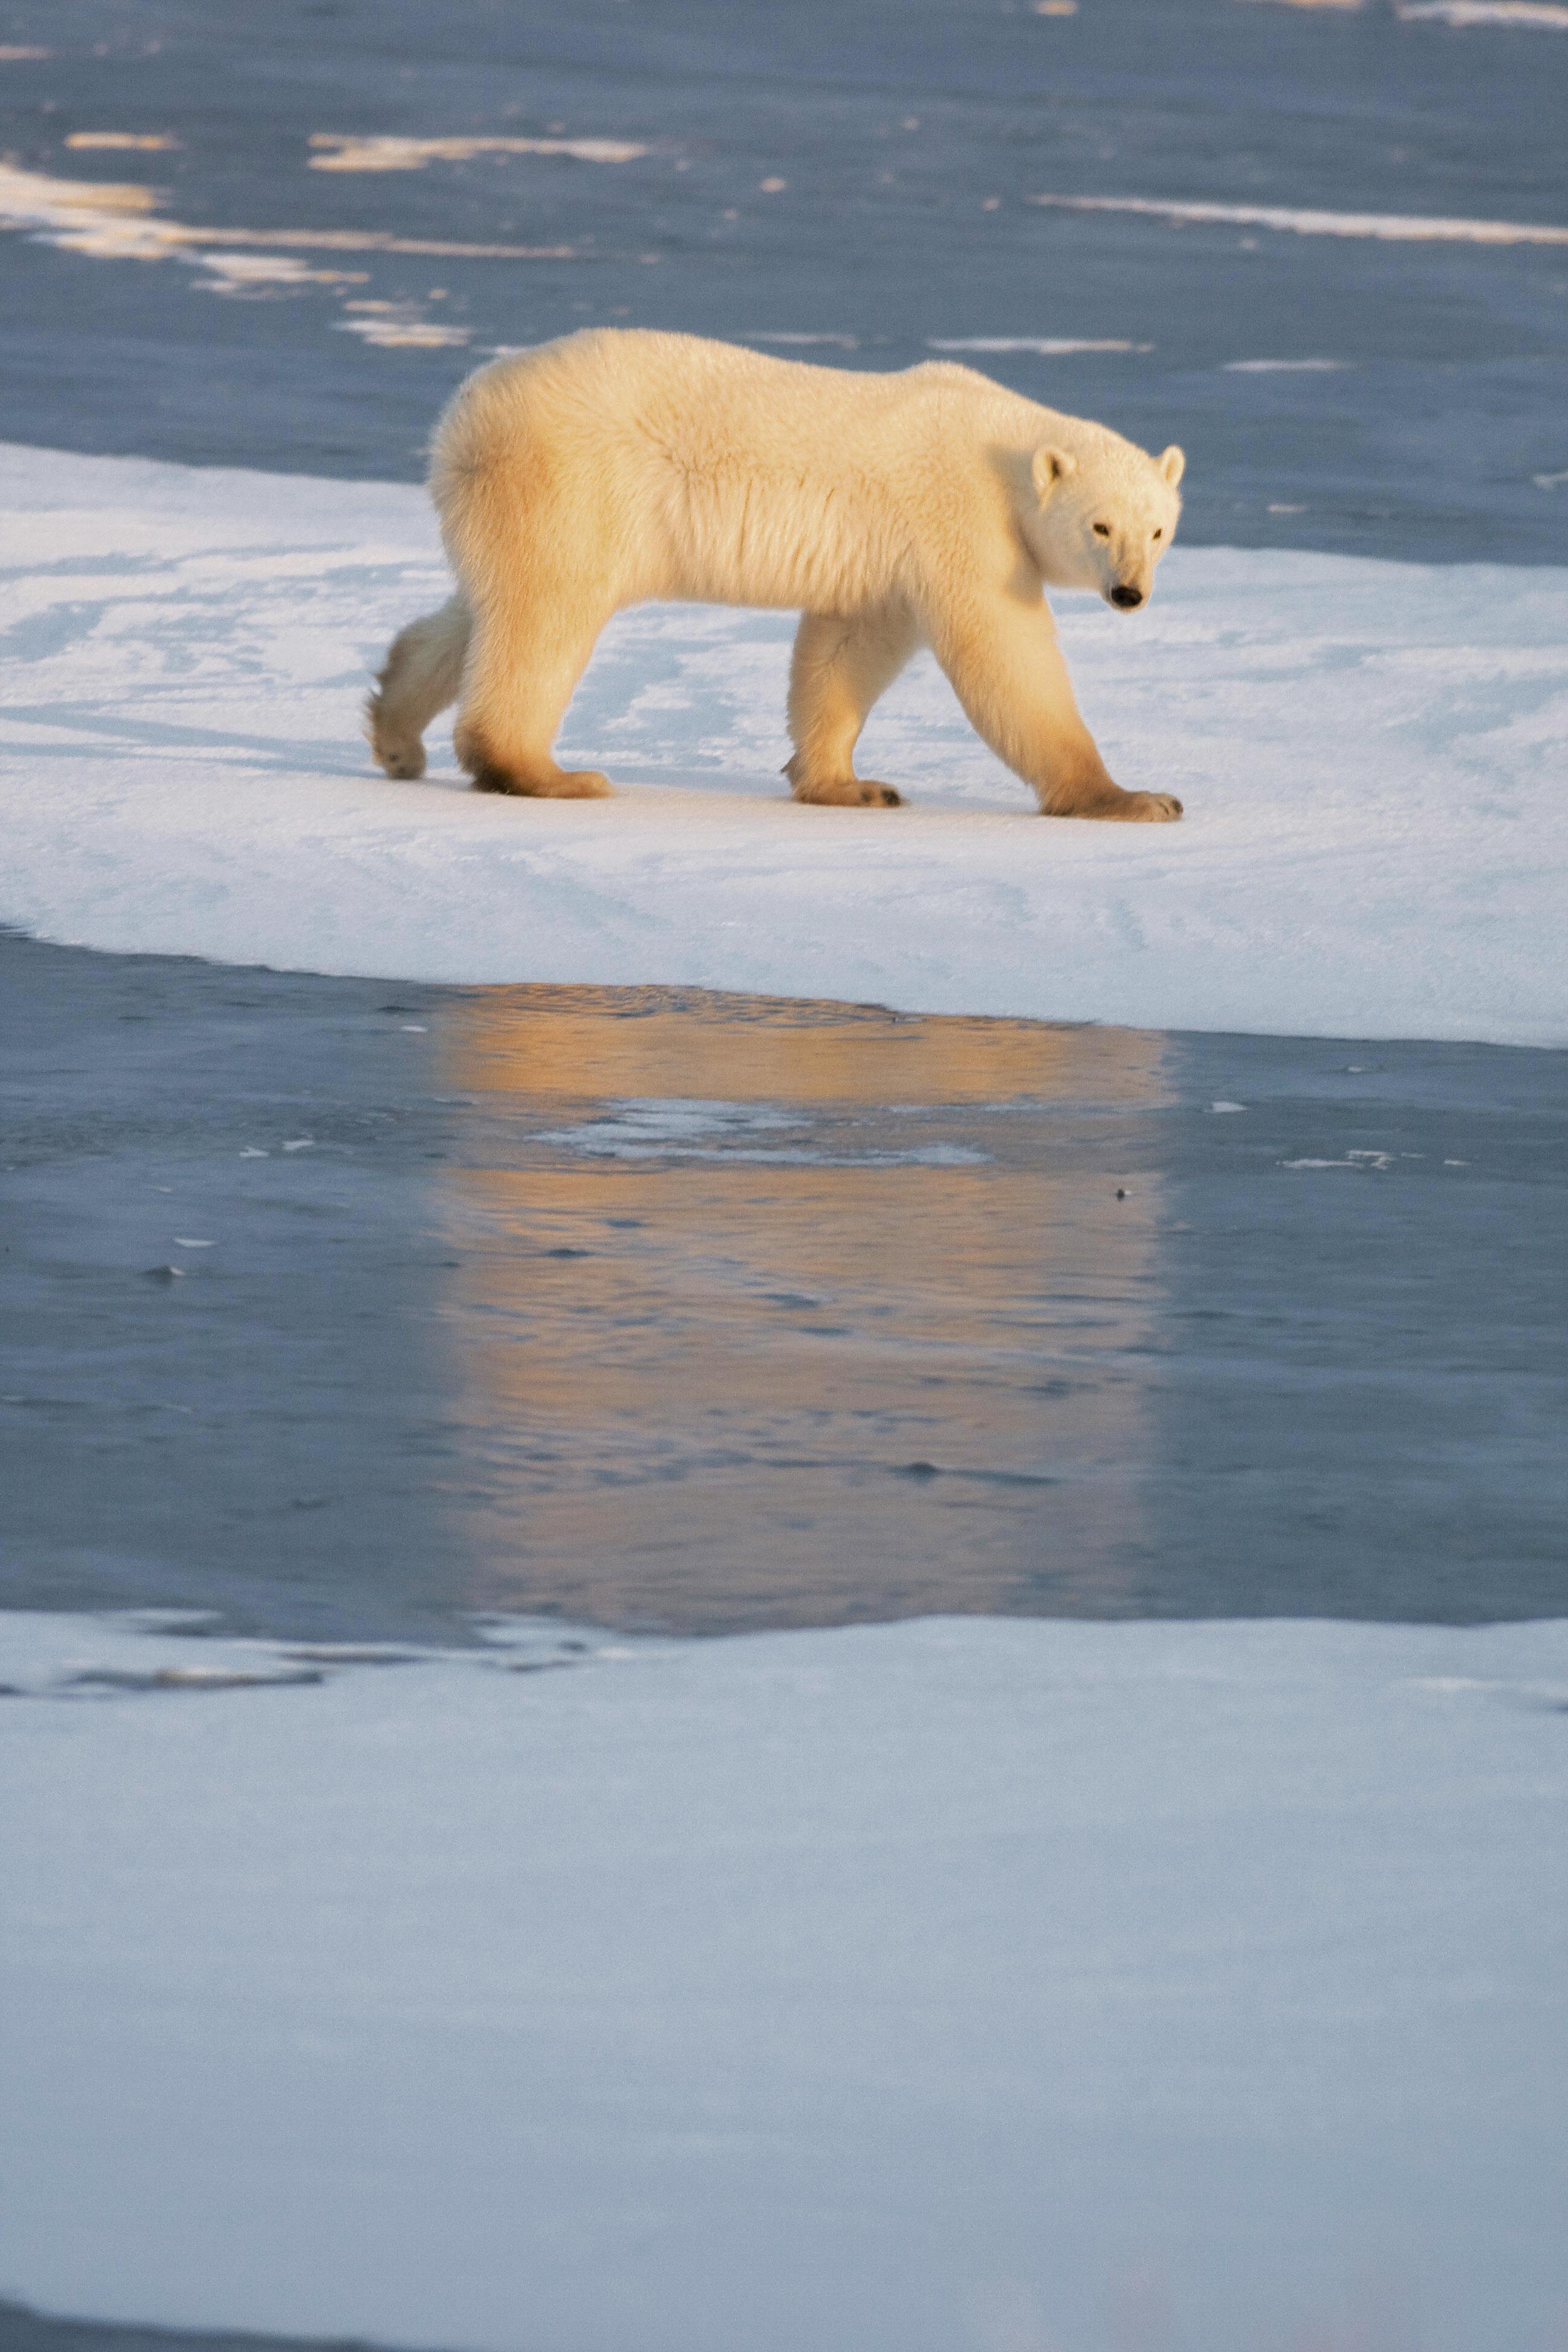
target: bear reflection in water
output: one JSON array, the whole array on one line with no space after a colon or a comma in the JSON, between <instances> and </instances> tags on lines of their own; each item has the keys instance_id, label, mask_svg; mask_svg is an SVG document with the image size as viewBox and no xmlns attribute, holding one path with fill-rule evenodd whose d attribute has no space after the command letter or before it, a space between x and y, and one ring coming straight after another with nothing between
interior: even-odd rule
<instances>
[{"instance_id":1,"label":"bear reflection in water","mask_svg":"<svg viewBox=\"0 0 1568 2352\"><path fill-rule=\"evenodd\" d=\"M470 1100L465 1166L444 1172L441 1196L454 1261L437 1323L448 1347L478 1607L556 1610L577 1619L700 1630L973 1611L1110 1611L1143 1550L1144 1366L1161 1293L1156 1265L1159 1179L1130 1173L1137 1118L1165 1101L1157 1035L983 1020L904 1018L868 1009L669 993L521 988L461 999L440 1033L444 1081Z\"/></svg>"}]
</instances>

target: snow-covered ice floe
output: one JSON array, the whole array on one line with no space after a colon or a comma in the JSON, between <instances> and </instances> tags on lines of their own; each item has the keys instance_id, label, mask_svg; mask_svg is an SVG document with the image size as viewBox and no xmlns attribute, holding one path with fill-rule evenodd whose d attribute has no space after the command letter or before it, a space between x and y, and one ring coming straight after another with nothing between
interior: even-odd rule
<instances>
[{"instance_id":1,"label":"snow-covered ice floe","mask_svg":"<svg viewBox=\"0 0 1568 2352\"><path fill-rule=\"evenodd\" d=\"M513 2352L520 2344L653 2352L1102 2352L1421 2346L1424 2352L1545 2352L1568 2297L1562 1944L1568 1876L1568 1623L1467 1630L1292 1622L1121 1624L958 1619L687 1644L500 1626L479 1652L426 1656L195 1640L121 1622L0 1617L0 1753L7 1820L0 1953L0 2279L45 2309Z\"/></svg>"},{"instance_id":2,"label":"snow-covered ice floe","mask_svg":"<svg viewBox=\"0 0 1568 2352\"><path fill-rule=\"evenodd\" d=\"M203 471L12 447L0 453L7 705L0 728L5 862L0 919L59 942L421 979L682 984L882 1002L910 1011L1009 1013L1180 1028L1564 1044L1568 1025L1561 915L1568 852L1568 569L1415 566L1317 554L1177 548L1163 569L1152 609L1131 621L1079 599L1063 600L1062 629L1087 715L1123 782L1176 791L1188 811L1177 827L1039 822L1028 794L979 744L929 658L896 685L867 730L862 769L909 788L916 805L894 815L794 806L779 778L790 615L655 606L625 616L609 631L566 722L565 758L605 765L626 792L611 803L521 803L468 793L438 727L427 781L392 784L372 770L359 730L362 694L394 628L447 592L432 515L417 488Z\"/></svg>"}]
</instances>

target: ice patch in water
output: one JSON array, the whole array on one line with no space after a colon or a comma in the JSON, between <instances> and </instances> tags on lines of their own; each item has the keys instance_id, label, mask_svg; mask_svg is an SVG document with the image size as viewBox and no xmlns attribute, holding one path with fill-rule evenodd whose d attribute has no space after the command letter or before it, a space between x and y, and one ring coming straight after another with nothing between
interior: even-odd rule
<instances>
[{"instance_id":1,"label":"ice patch in water","mask_svg":"<svg viewBox=\"0 0 1568 2352\"><path fill-rule=\"evenodd\" d=\"M540 155L567 157L576 161L609 164L623 163L641 158L649 152L645 144L597 138L470 137L419 138L393 135L356 136L320 133L311 135L310 169L326 172L380 172L420 169L433 161L464 162L481 156Z\"/></svg>"},{"instance_id":2,"label":"ice patch in water","mask_svg":"<svg viewBox=\"0 0 1568 2352\"><path fill-rule=\"evenodd\" d=\"M790 1165L893 1167L985 1165L989 1155L964 1146L941 1144L899 1151L873 1150L846 1152L806 1144L757 1147L747 1139L768 1132L798 1132L805 1122L767 1106L720 1101L654 1099L623 1101L615 1106L616 1116L541 1132L536 1142L561 1145L591 1156L634 1160L677 1158Z\"/></svg>"},{"instance_id":3,"label":"ice patch in water","mask_svg":"<svg viewBox=\"0 0 1568 2352\"><path fill-rule=\"evenodd\" d=\"M1259 358L1226 362L1224 372L1254 373L1332 372L1344 369L1352 363L1343 361L1321 358L1280 359Z\"/></svg>"},{"instance_id":4,"label":"ice patch in water","mask_svg":"<svg viewBox=\"0 0 1568 2352\"><path fill-rule=\"evenodd\" d=\"M1000 353L1023 352L1049 357L1100 352L1120 353L1152 352L1153 344L1117 339L1089 339L1024 337L973 337L966 338L927 339L927 348L946 352Z\"/></svg>"},{"instance_id":5,"label":"ice patch in water","mask_svg":"<svg viewBox=\"0 0 1568 2352\"><path fill-rule=\"evenodd\" d=\"M210 253L187 257L208 273L213 282L208 290L231 297L323 285L363 284L366 273L314 269L290 256L252 253Z\"/></svg>"},{"instance_id":6,"label":"ice patch in water","mask_svg":"<svg viewBox=\"0 0 1568 2352\"><path fill-rule=\"evenodd\" d=\"M1024 199L1037 205L1089 212L1122 213L1180 222L1258 226L1298 234L1407 241L1454 241L1502 245L1527 244L1568 245L1568 226L1447 217L1343 213L1321 209L1240 205L1205 202L1041 194Z\"/></svg>"},{"instance_id":7,"label":"ice patch in water","mask_svg":"<svg viewBox=\"0 0 1568 2352\"><path fill-rule=\"evenodd\" d=\"M144 217L156 207L153 191L134 184L80 183L22 170L9 163L0 163L0 227L58 232L49 240L88 252L100 249L95 239L106 240L103 249L122 250L134 257L162 258L170 243L168 225L150 222Z\"/></svg>"},{"instance_id":8,"label":"ice patch in water","mask_svg":"<svg viewBox=\"0 0 1568 2352\"><path fill-rule=\"evenodd\" d=\"M537 1140L578 1142L595 1139L606 1149L623 1140L683 1143L699 1137L797 1128L800 1122L769 1108L734 1101L678 1098L633 1098L618 1101L614 1108L618 1116L543 1133Z\"/></svg>"},{"instance_id":9,"label":"ice patch in water","mask_svg":"<svg viewBox=\"0 0 1568 2352\"><path fill-rule=\"evenodd\" d=\"M171 135L105 131L77 131L68 135L64 143L71 150L163 152L177 148L182 143Z\"/></svg>"},{"instance_id":10,"label":"ice patch in water","mask_svg":"<svg viewBox=\"0 0 1568 2352\"><path fill-rule=\"evenodd\" d=\"M1568 7L1554 0L1395 0L1395 14L1401 21L1433 20L1450 26L1500 26L1537 29L1568 30Z\"/></svg>"},{"instance_id":11,"label":"ice patch in water","mask_svg":"<svg viewBox=\"0 0 1568 2352\"><path fill-rule=\"evenodd\" d=\"M161 201L154 191L136 184L77 183L0 163L0 229L26 233L60 248L96 259L156 262L174 259L207 273L218 291L248 290L267 270L267 253L291 250L392 252L436 257L527 259L563 259L574 257L571 246L527 247L400 237L389 232L346 229L198 227L154 215ZM267 273L274 287L337 282L329 273L312 273L298 265ZM235 247L263 248L264 252L234 253Z\"/></svg>"},{"instance_id":12,"label":"ice patch in water","mask_svg":"<svg viewBox=\"0 0 1568 2352\"><path fill-rule=\"evenodd\" d=\"M1339 1159L1305 1157L1283 1160L1279 1163L1282 1167L1298 1170L1325 1170L1334 1168L1343 1168L1367 1172L1384 1172L1393 1166L1393 1154L1373 1150L1356 1150Z\"/></svg>"},{"instance_id":13,"label":"ice patch in water","mask_svg":"<svg viewBox=\"0 0 1568 2352\"><path fill-rule=\"evenodd\" d=\"M354 333L369 345L378 348L442 349L461 347L470 340L470 328L429 320L414 302L355 301L345 306L351 314L334 322L335 331Z\"/></svg>"}]
</instances>

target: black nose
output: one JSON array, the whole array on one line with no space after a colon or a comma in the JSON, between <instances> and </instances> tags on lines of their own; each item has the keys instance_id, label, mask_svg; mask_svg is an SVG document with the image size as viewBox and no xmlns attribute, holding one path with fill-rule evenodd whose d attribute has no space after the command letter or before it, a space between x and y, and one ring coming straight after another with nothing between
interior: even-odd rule
<instances>
[{"instance_id":1,"label":"black nose","mask_svg":"<svg viewBox=\"0 0 1568 2352\"><path fill-rule=\"evenodd\" d=\"M1136 587L1123 584L1116 586L1111 592L1111 601L1119 609L1131 610L1140 605L1143 600L1142 591Z\"/></svg>"}]
</instances>

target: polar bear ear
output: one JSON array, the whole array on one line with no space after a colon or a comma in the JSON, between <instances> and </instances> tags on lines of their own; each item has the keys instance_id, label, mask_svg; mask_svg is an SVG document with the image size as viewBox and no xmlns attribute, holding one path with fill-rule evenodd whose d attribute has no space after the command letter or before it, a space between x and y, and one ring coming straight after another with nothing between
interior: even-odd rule
<instances>
[{"instance_id":1,"label":"polar bear ear","mask_svg":"<svg viewBox=\"0 0 1568 2352\"><path fill-rule=\"evenodd\" d=\"M1184 453L1179 446L1172 445L1165 449L1157 462L1158 469L1170 486L1174 488L1182 479L1185 466Z\"/></svg>"},{"instance_id":2,"label":"polar bear ear","mask_svg":"<svg viewBox=\"0 0 1568 2352\"><path fill-rule=\"evenodd\" d=\"M1036 451L1032 462L1032 479L1038 497L1043 503L1057 484L1076 471L1077 458L1069 452L1054 445L1045 445Z\"/></svg>"}]
</instances>

